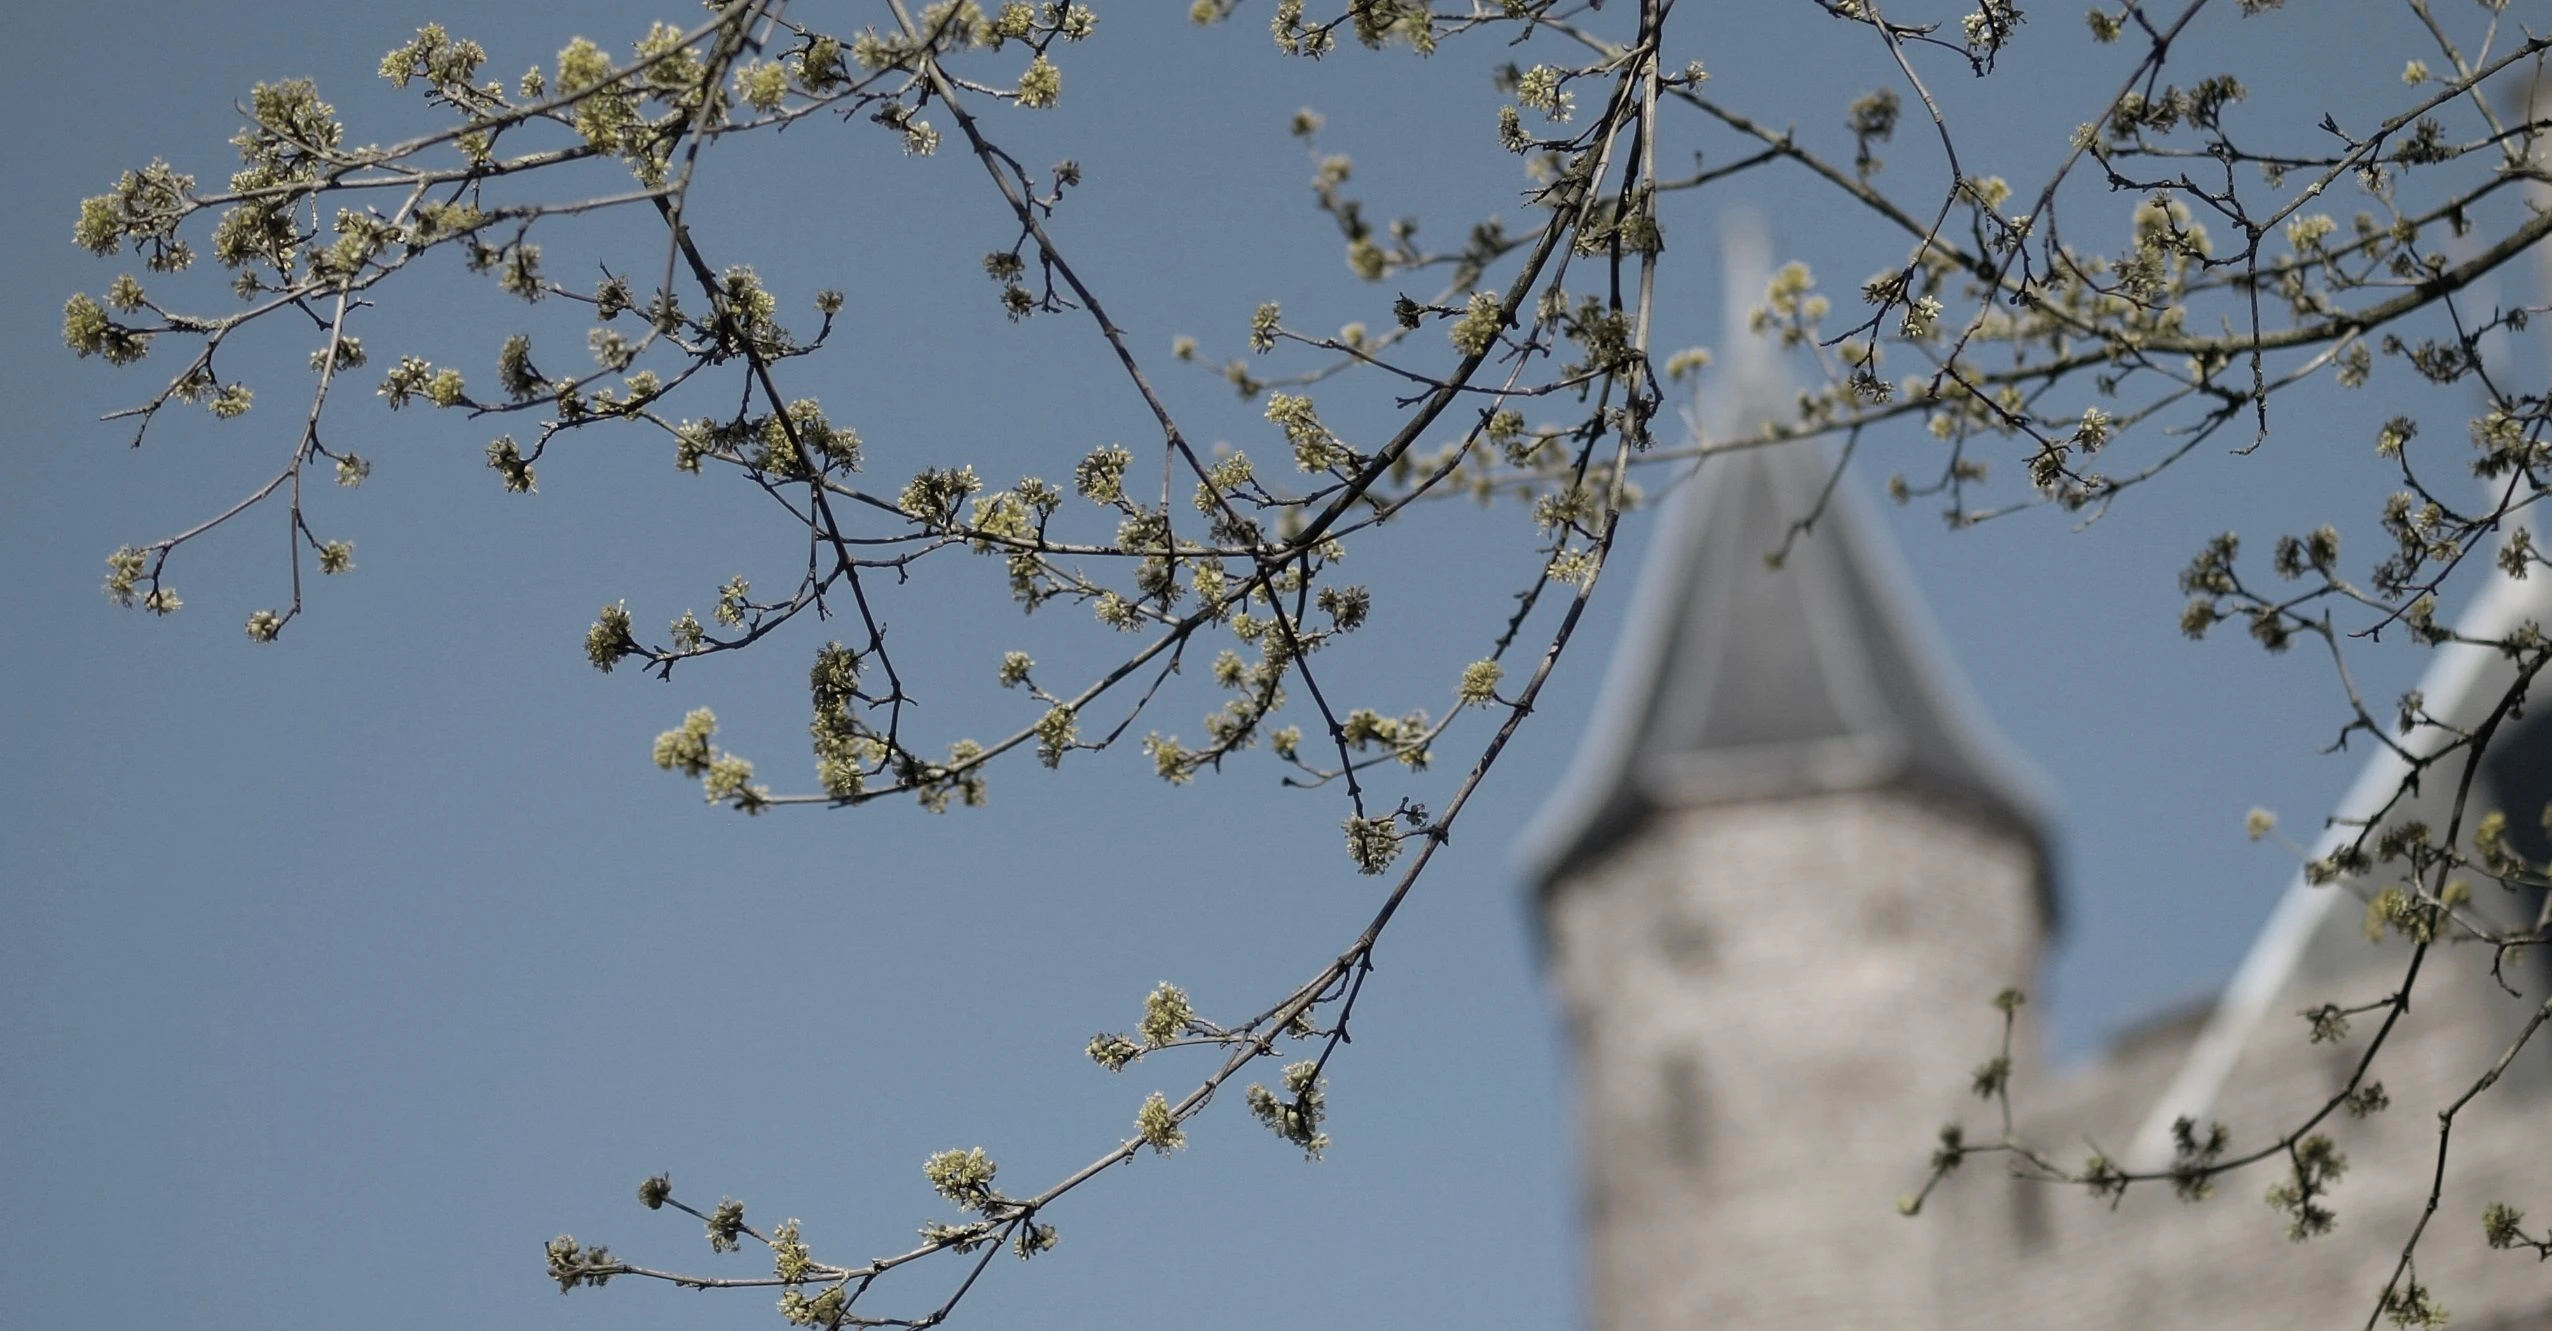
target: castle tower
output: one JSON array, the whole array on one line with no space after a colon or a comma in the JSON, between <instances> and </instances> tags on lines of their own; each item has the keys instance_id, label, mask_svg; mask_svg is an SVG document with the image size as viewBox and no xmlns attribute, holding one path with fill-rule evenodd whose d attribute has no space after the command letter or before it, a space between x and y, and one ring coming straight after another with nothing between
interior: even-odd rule
<instances>
[{"instance_id":1,"label":"castle tower","mask_svg":"<svg viewBox=\"0 0 2552 1331\"><path fill-rule=\"evenodd\" d=\"M1929 1327L1962 1224L1908 1225L1893 1203L1919 1176L1929 1133L1972 1105L1959 1074L1992 1052L1995 992L2029 982L2053 911L2037 788L1970 706L1882 532L1834 476L1828 454L1798 444L1713 454L1669 497L1590 730L1571 770L1518 849L1539 900L1578 1059L1588 1279L1595 1329ZM1779 383L1759 359L1726 375L1761 392Z\"/></svg>"},{"instance_id":2,"label":"castle tower","mask_svg":"<svg viewBox=\"0 0 2552 1331\"><path fill-rule=\"evenodd\" d=\"M1991 1124L1962 1075L1990 1055L1999 1021L1985 1000L2030 978L2054 914L2039 788L1970 704L1886 538L1814 447L1720 448L1672 486L1588 732L1570 770L1517 849L1538 900L1579 1066L1588 1291L1594 1330L2107 1331L2186 1325L2314 1328L2363 1324L2409 1237L2439 1219L2414 1272L2476 1331L2552 1327L2552 1286L2527 1254L2490 1250L2477 1229L2484 1204L2552 1197L2552 1154L2543 1150L2552 1048L2508 1049L2552 990L2552 948L2534 948L2492 975L2467 952L2440 951L2373 1069L2400 1107L2369 1117L2314 1120L2358 1163L2339 1194L2336 1233L2297 1245L2254 1171L2194 1204L2148 1182L2119 1199L2013 1178L1993 1160L1971 1162L1909 1223L1894 1214L1939 1124ZM2013 1049L2019 1134L2042 1147L2112 1151L2138 1171L2168 1165L2173 1121L2224 1122L2245 1150L2349 1085L2367 1033L2316 1042L2295 1015L2332 999L2361 1003L2401 981L2406 943L2364 937L2361 905L2399 872L2382 866L2321 886L2299 876L2212 1007L2147 1024L2088 1065L2041 1077L2027 1031ZM2395 798L2407 769L2392 747L2378 747L2315 854L2377 816L2445 828L2468 785L2465 843L2481 810L2503 810L2518 854L2552 861L2552 728L2539 690L2470 774ZM2486 644L2552 623L2552 577L2492 578L2430 661L2418 694L2443 727L2403 741L2432 747L2482 727L2518 679L2519 664ZM1770 354L1733 319L1715 424L1730 439L1790 413ZM2543 889L2521 878L2484 885L2463 911L2504 931L2547 917ZM1736 226L1730 291L1763 282L1762 242ZM2462 1104L2448 1155L2433 1111ZM2466 1094L2495 1065L2490 1095Z\"/></svg>"}]
</instances>

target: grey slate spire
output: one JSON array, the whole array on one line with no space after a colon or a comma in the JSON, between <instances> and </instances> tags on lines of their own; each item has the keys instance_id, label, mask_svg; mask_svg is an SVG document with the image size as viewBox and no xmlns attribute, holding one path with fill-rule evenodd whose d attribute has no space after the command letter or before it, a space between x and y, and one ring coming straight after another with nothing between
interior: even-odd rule
<instances>
[{"instance_id":1,"label":"grey slate spire","mask_svg":"<svg viewBox=\"0 0 2552 1331\"><path fill-rule=\"evenodd\" d=\"M1656 808L1893 786L1940 799L2041 846L2042 905L2046 904L2041 785L1982 718L1941 646L1886 534L1846 485L1833 484L1834 463L1828 451L1805 442L1713 453L1669 497L1588 733L1566 779L1518 844L1524 869L1543 890L1604 851ZM1764 343L1730 318L1720 428L1737 437L1754 434L1765 419L1789 416L1788 388ZM1759 233L1731 226L1728 292L1739 301L1766 281ZM1773 567L1793 521L1818 514Z\"/></svg>"}]
</instances>

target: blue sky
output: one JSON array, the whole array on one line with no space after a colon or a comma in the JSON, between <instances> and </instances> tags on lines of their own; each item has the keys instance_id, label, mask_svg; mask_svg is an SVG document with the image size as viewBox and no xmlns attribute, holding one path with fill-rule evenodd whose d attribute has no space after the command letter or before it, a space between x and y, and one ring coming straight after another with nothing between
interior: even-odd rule
<instances>
[{"instance_id":1,"label":"blue sky","mask_svg":"<svg viewBox=\"0 0 2552 1331\"><path fill-rule=\"evenodd\" d=\"M1128 1027L1153 981L1180 980L1208 1011L1256 1008L1335 954L1374 900L1336 852L1336 809L1253 764L1171 791L1132 749L995 775L992 807L935 817L903 805L738 818L645 762L652 735L704 704L783 787L804 788L804 637L661 682L592 672L578 646L596 605L626 597L644 624L698 607L735 571L786 575L788 539L732 488L676 475L655 441L580 437L543 464L539 495L506 496L480 464L484 425L349 397L339 426L377 466L366 488L317 500L313 520L358 552L279 645L253 647L238 625L279 598L281 524L253 518L178 568L187 610L158 622L104 602L102 556L198 519L262 477L288 447L301 346L241 360L262 405L239 422L178 418L137 453L97 418L141 383L61 348L60 302L120 272L68 243L77 201L155 154L217 179L236 99L256 80L308 73L369 139L391 137L417 113L370 73L380 54L428 19L489 43L504 73L583 33L618 47L636 32L617 4L365 6L278 0L257 6L95 2L20 15L22 125L12 144L0 392L13 421L0 469L11 749L0 832L0 1162L20 1198L0 1222L0 1323L35 1326L134 1314L220 1325L771 1326L767 1300L622 1285L561 1300L539 1273L540 1242L563 1230L649 1264L744 1271L751 1258L710 1258L692 1222L633 1205L636 1182L662 1170L697 1204L736 1195L757 1223L797 1215L820 1256L885 1253L942 1211L918 1170L930 1150L983 1144L1021 1184L1059 1176L1120 1138L1144 1094L1188 1079L1184 1065L1107 1076L1079 1054L1093 1029ZM1025 1271L1006 1257L967 1308L973 1324L1269 1326L1342 1321L1551 1325L1577 1316L1566 1059L1505 845L1566 764L1630 580L1619 577L1459 837L1393 930L1335 1083L1331 1158L1310 1167L1225 1102L1196 1127L1187 1153L1104 1178L1056 1215L1064 1245ZM2377 496L2370 424L2398 407L2303 399L2255 455L2211 448L2088 531L2046 513L1955 534L1919 504L1894 526L1985 707L2055 784L2066 924L2041 990L2050 1044L2064 1058L2222 980L2292 866L2240 832L2254 803L2308 828L2356 767L2318 752L2340 723L2325 663L2179 636L2172 573L2214 531L2365 530ZM1012 130L1027 162L1077 155L1089 180L1058 229L1142 349L1190 332L1232 352L1257 301L1279 297L1306 328L1385 319L1389 294L1350 279L1285 119L1315 105L1378 217L1418 211L1439 240L1488 211L1520 215L1480 51L1279 61L1250 14L1210 34L1124 0L1066 65L1062 108ZM975 264L1009 237L979 171L956 154L907 163L868 125L793 129L785 173L714 160L694 222L722 258L756 262L796 309L816 285L850 293L841 336L807 381L867 436L880 475L951 461L1060 472L1089 445L1146 429L1078 323L1006 324ZM1502 607L1475 570L1520 571L1527 518L1463 511L1371 554L1393 638L1340 654L1342 678L1391 707L1434 705ZM1666 219L1676 258L1658 344L1714 341L1724 300L1707 236L1720 207L1748 205L1840 292L1899 252L1797 176L1759 173ZM1715 92L1849 155L1840 106L1886 71L1809 13L1722 19L1701 37ZM1002 706L989 664L1011 645L1067 662L1095 647L1005 609L992 568L922 577L890 613L929 654L930 721ZM2079 28L2052 14L1993 88L1947 87L1986 170L2025 180L2088 105ZM2327 88L2388 85L2408 48L2377 25L2343 49L2298 13L2209 31L2210 53L2247 70L2270 45L2316 57L2257 98L2263 126L2309 126ZM455 273L368 333L376 366L410 348L484 374L513 306ZM1203 372L1170 383L1196 434L1267 446L1258 415ZM1912 433L1874 442L1856 486L1933 456ZM2398 649L2356 663L2369 695L2388 699L2422 663ZM1935 163L1909 131L1884 177L1915 192ZM1907 1124L1909 1178L1931 1124Z\"/></svg>"}]
</instances>

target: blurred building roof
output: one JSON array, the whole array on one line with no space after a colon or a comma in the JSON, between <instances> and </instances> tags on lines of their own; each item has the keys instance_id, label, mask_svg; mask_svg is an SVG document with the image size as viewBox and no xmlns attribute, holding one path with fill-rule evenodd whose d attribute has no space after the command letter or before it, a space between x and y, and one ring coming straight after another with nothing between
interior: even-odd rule
<instances>
[{"instance_id":1,"label":"blurred building roof","mask_svg":"<svg viewBox=\"0 0 2552 1331\"><path fill-rule=\"evenodd\" d=\"M1570 771L1517 846L1524 871L1544 891L1662 807L1900 785L1957 804L2042 845L2042 901L2052 907L2045 884L2043 785L1984 719L1943 647L1889 537L1821 446L1798 442L1706 453L1697 469L1676 472L1591 724ZM1748 332L1732 307L1722 367L1712 381L1720 433L1757 435L1761 422L1793 415L1792 391L1763 339ZM1761 291L1768 272L1759 230L1729 226L1728 295Z\"/></svg>"}]
</instances>

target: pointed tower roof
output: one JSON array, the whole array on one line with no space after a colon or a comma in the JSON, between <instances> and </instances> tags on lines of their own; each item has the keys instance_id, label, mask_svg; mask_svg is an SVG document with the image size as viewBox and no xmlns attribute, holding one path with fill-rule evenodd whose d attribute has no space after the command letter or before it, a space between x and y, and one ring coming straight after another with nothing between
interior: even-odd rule
<instances>
[{"instance_id":1,"label":"pointed tower roof","mask_svg":"<svg viewBox=\"0 0 2552 1331\"><path fill-rule=\"evenodd\" d=\"M1566 778L1518 843L1524 872L1544 891L1626 835L1652 810L1679 805L1896 786L1940 797L2041 846L2042 906L2052 906L2046 886L2042 784L1983 719L1945 653L1890 540L1820 447L1796 443L1713 453L1669 497L1589 729ZM1760 339L1738 333L1728 344L1739 353L1719 378L1735 382L1727 415L1759 422L1788 392ZM1733 231L1730 291L1753 290L1736 273L1765 267ZM1813 526L1791 538L1791 523L1814 516Z\"/></svg>"}]
</instances>

